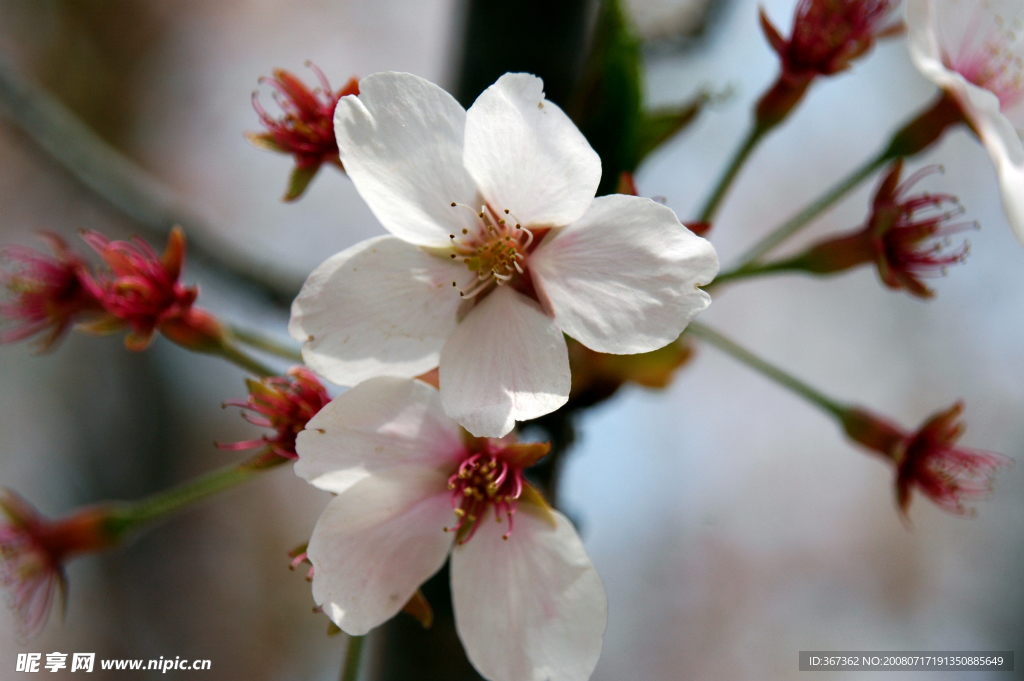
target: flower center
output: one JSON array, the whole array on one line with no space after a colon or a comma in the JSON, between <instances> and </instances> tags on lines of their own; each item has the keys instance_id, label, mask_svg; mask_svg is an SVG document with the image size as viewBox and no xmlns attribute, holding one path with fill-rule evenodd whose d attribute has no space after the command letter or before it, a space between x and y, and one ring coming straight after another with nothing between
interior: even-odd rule
<instances>
[{"instance_id":1,"label":"flower center","mask_svg":"<svg viewBox=\"0 0 1024 681\"><path fill-rule=\"evenodd\" d=\"M446 532L455 532L457 543L462 544L469 540L492 508L497 522L501 523L504 516L508 518L508 529L502 538L507 540L513 530L513 519L517 506L517 501L523 493L524 481L521 469L511 465L501 457L488 453L475 453L463 460L458 469L449 479L448 487L452 492L452 507L459 521L451 528L444 528Z\"/></svg>"},{"instance_id":2,"label":"flower center","mask_svg":"<svg viewBox=\"0 0 1024 681\"><path fill-rule=\"evenodd\" d=\"M489 206L483 206L479 212L474 211L479 223L475 230L463 229L461 234L450 234L452 247L451 258L465 263L474 276L458 293L463 297L473 297L495 285L503 285L513 281L525 272L521 264L526 258L529 247L534 243L534 234L518 222L507 208L502 215L496 214ZM452 202L451 207L474 210L464 204ZM457 281L452 286L458 288Z\"/></svg>"},{"instance_id":3,"label":"flower center","mask_svg":"<svg viewBox=\"0 0 1024 681\"><path fill-rule=\"evenodd\" d=\"M1024 61L1018 53L1020 49L1018 34L1024 32L1019 19L1015 19L1016 29L1009 27L1003 16L995 15L994 20L995 26L982 43L971 45L971 39L965 40L960 52L952 58L946 57L947 64L970 82L994 93L1000 101L1000 108L1005 111L1024 100Z\"/></svg>"}]
</instances>

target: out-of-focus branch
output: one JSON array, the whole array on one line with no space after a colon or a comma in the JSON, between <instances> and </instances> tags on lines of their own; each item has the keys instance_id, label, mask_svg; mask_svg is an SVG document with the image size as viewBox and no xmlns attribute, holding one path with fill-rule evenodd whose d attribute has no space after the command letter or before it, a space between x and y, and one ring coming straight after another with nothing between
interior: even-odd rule
<instances>
[{"instance_id":1,"label":"out-of-focus branch","mask_svg":"<svg viewBox=\"0 0 1024 681\"><path fill-rule=\"evenodd\" d=\"M38 145L88 188L149 232L166 237L173 225L180 224L188 231L193 244L192 253L202 265L251 290L257 290L281 303L289 301L297 292L300 283L268 262L251 262L235 253L217 237L214 228L194 211L178 193L107 143L44 88L0 59L0 111L19 127Z\"/></svg>"}]
</instances>

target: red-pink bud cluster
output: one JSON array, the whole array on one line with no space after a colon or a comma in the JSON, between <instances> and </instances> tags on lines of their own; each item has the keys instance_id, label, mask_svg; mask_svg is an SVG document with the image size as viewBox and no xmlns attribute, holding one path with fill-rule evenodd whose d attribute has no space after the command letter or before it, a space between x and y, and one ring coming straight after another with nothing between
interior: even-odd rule
<instances>
[{"instance_id":1,"label":"red-pink bud cluster","mask_svg":"<svg viewBox=\"0 0 1024 681\"><path fill-rule=\"evenodd\" d=\"M906 514L914 487L945 510L957 514L974 513L964 503L984 499L991 490L996 472L1010 465L1012 460L1000 454L955 446L965 429L959 419L965 407L961 401L951 407L932 416L915 432L907 432L885 419L862 409L850 409L843 416L844 429L853 440L892 461L896 467L896 494L900 510Z\"/></svg>"},{"instance_id":2,"label":"red-pink bud cluster","mask_svg":"<svg viewBox=\"0 0 1024 681\"><path fill-rule=\"evenodd\" d=\"M323 163L331 163L342 169L333 123L333 115L338 101L342 96L359 94L358 78L353 77L338 91L333 91L324 73L313 64L307 63L317 76L320 86L311 89L293 74L283 69L273 69L273 78L261 78L259 83L267 83L274 89L273 96L283 115L279 118L272 117L260 103L258 92L254 92L252 98L253 105L266 131L262 133L247 133L247 138L258 147L292 155L295 161L295 168L285 200L297 199Z\"/></svg>"},{"instance_id":3,"label":"red-pink bud cluster","mask_svg":"<svg viewBox=\"0 0 1024 681\"><path fill-rule=\"evenodd\" d=\"M83 238L105 261L110 271L94 271L56 235L44 234L54 252L55 258L22 246L3 250L4 258L16 263L12 272L0 272L0 280L12 296L0 308L0 316L21 325L0 335L0 342L13 342L47 330L42 347L50 347L74 323L83 331L96 334L108 334L128 329L125 344L130 350L144 350L158 330L173 342L195 351L212 352L222 347L225 331L216 318L193 305L198 293L198 287L187 287L179 281L186 250L185 236L180 227L175 227L169 236L166 249L161 257L139 237L129 241L113 241L95 232L83 232Z\"/></svg>"},{"instance_id":4,"label":"red-pink bud cluster","mask_svg":"<svg viewBox=\"0 0 1024 681\"><path fill-rule=\"evenodd\" d=\"M198 294L198 287L187 287L178 280L183 266L186 247L184 231L176 226L170 233L167 246L161 257L145 241L137 237L130 241L112 241L96 232L85 232L82 237L105 261L111 271L83 275L83 280L91 293L100 301L106 316L82 328L86 331L103 334L129 329L124 344L131 350L143 350L150 344L156 331L160 331L172 341L193 350L208 352L221 347L224 331L218 321L211 314L192 306Z\"/></svg>"},{"instance_id":5,"label":"red-pink bud cluster","mask_svg":"<svg viewBox=\"0 0 1024 681\"><path fill-rule=\"evenodd\" d=\"M60 520L50 521L43 517L25 500L10 490L5 490L0 497L0 508L7 517L7 522L0 524L0 584L8 593L20 627L26 638L36 634L44 627L58 592L64 597L66 591L65 562L76 555L100 551L114 545L115 539L108 526L110 514L101 508L88 508Z\"/></svg>"},{"instance_id":6,"label":"red-pink bud cluster","mask_svg":"<svg viewBox=\"0 0 1024 681\"><path fill-rule=\"evenodd\" d=\"M0 343L16 342L46 332L40 340L41 349L50 349L72 325L85 317L99 313L102 309L101 304L83 283L82 274L88 271L88 266L80 256L70 250L64 240L55 234L43 232L42 237L49 245L53 253L52 257L30 248L17 246L5 248L0 254L0 258L13 265L12 271L0 271L0 285L7 289L10 297L0 305L0 316L18 325L0 334Z\"/></svg>"},{"instance_id":7,"label":"red-pink bud cluster","mask_svg":"<svg viewBox=\"0 0 1024 681\"><path fill-rule=\"evenodd\" d=\"M227 444L217 444L223 450L242 450L265 446L274 456L289 459L297 459L296 438L313 416L331 400L327 391L312 372L302 367L292 367L287 375L246 381L250 394L246 400L230 400L225 402L225 406L237 406L254 413L243 412L243 418L256 426L274 429L274 435L252 440Z\"/></svg>"}]
</instances>

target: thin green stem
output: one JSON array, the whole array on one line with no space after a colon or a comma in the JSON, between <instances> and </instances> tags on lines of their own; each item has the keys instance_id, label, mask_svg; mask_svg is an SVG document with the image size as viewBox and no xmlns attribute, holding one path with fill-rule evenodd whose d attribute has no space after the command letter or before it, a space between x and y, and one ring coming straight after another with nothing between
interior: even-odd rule
<instances>
[{"instance_id":1,"label":"thin green stem","mask_svg":"<svg viewBox=\"0 0 1024 681\"><path fill-rule=\"evenodd\" d=\"M716 185L714 190L707 200L697 219L698 222L709 222L714 218L720 204L738 173L750 155L769 128L756 123L752 126L741 144L734 154L729 164Z\"/></svg>"},{"instance_id":2,"label":"thin green stem","mask_svg":"<svg viewBox=\"0 0 1024 681\"><path fill-rule=\"evenodd\" d=\"M234 253L232 247L217 238L216 234L223 233L197 214L180 194L107 143L60 101L41 86L0 59L0 111L13 121L39 146L90 190L147 230L164 237L178 223L188 230L192 244L190 255L212 269L247 286L264 291L281 302L291 301L299 284L271 262L252 262Z\"/></svg>"},{"instance_id":3,"label":"thin green stem","mask_svg":"<svg viewBox=\"0 0 1024 681\"><path fill-rule=\"evenodd\" d=\"M243 351L236 345L229 340L224 339L220 346L215 352L221 356L247 371L261 377L277 376L280 372L273 370Z\"/></svg>"},{"instance_id":4,"label":"thin green stem","mask_svg":"<svg viewBox=\"0 0 1024 681\"><path fill-rule=\"evenodd\" d=\"M181 509L254 478L262 472L276 467L287 460L280 457L271 457L262 453L246 461L221 468L135 502L121 504L110 520L109 530L118 540Z\"/></svg>"},{"instance_id":5,"label":"thin green stem","mask_svg":"<svg viewBox=\"0 0 1024 681\"><path fill-rule=\"evenodd\" d=\"M291 361L302 362L301 354L297 349L251 329L246 329L231 325L230 330L232 335L239 341L249 346Z\"/></svg>"},{"instance_id":6,"label":"thin green stem","mask_svg":"<svg viewBox=\"0 0 1024 681\"><path fill-rule=\"evenodd\" d=\"M779 368L758 357L721 334L706 326L697 322L690 322L686 331L725 352L741 362L820 407L837 418L843 419L849 408Z\"/></svg>"},{"instance_id":7,"label":"thin green stem","mask_svg":"<svg viewBox=\"0 0 1024 681\"><path fill-rule=\"evenodd\" d=\"M813 203L774 230L744 254L733 271L742 270L806 226L815 218L862 182L891 158L887 150L870 159Z\"/></svg>"},{"instance_id":8,"label":"thin green stem","mask_svg":"<svg viewBox=\"0 0 1024 681\"><path fill-rule=\"evenodd\" d=\"M721 273L707 286L701 287L706 291L710 292L719 286L729 282L755 277L800 270L796 259L785 259L762 264L756 262Z\"/></svg>"},{"instance_id":9,"label":"thin green stem","mask_svg":"<svg viewBox=\"0 0 1024 681\"><path fill-rule=\"evenodd\" d=\"M356 681L358 677L362 654L365 640L365 636L349 636L347 648L340 677L340 681Z\"/></svg>"}]
</instances>

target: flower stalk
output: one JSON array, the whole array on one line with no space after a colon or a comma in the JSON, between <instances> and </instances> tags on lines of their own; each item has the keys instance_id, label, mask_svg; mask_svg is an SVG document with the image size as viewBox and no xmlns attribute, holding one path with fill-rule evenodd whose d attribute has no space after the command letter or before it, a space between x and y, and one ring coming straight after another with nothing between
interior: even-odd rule
<instances>
[{"instance_id":1,"label":"flower stalk","mask_svg":"<svg viewBox=\"0 0 1024 681\"><path fill-rule=\"evenodd\" d=\"M730 355L744 364L808 400L833 416L841 420L845 412L850 408L779 368L760 358L716 331L699 322L691 322L686 332L714 346Z\"/></svg>"},{"instance_id":2,"label":"flower stalk","mask_svg":"<svg viewBox=\"0 0 1024 681\"><path fill-rule=\"evenodd\" d=\"M220 468L135 502L115 504L107 521L108 531L114 542L118 543L138 533L171 514L257 477L260 473L275 468L288 460L262 451L245 461Z\"/></svg>"},{"instance_id":3,"label":"flower stalk","mask_svg":"<svg viewBox=\"0 0 1024 681\"><path fill-rule=\"evenodd\" d=\"M294 362L303 362L299 350L287 344L280 342L273 338L258 331L230 324L229 329L234 339L248 346L275 356Z\"/></svg>"},{"instance_id":4,"label":"flower stalk","mask_svg":"<svg viewBox=\"0 0 1024 681\"><path fill-rule=\"evenodd\" d=\"M913 491L918 490L945 511L959 515L971 515L975 511L965 503L985 499L992 488L996 472L1012 465L1012 460L1001 454L958 446L957 442L966 428L960 420L964 407L962 401L932 415L916 431L909 431L862 407L841 403L743 348L721 334L697 322L691 322L686 331L709 343L818 406L834 417L848 437L862 447L888 461L895 469L895 491L897 506L901 515L905 519Z\"/></svg>"},{"instance_id":5,"label":"flower stalk","mask_svg":"<svg viewBox=\"0 0 1024 681\"><path fill-rule=\"evenodd\" d=\"M713 220L722 201L735 178L746 161L764 136L773 126L765 126L756 122L750 128L745 138L736 151L700 212L697 222L704 223L709 223Z\"/></svg>"},{"instance_id":6,"label":"flower stalk","mask_svg":"<svg viewBox=\"0 0 1024 681\"><path fill-rule=\"evenodd\" d=\"M698 221L711 223L720 204L743 164L765 135L784 122L803 98L811 84L818 78L830 76L848 69L853 61L867 53L877 39L902 33L902 24L897 22L884 25L892 9L891 0L801 0L797 7L789 40L783 37L761 9L759 17L762 31L780 61L780 74L757 102L751 127L701 211Z\"/></svg>"},{"instance_id":7,"label":"flower stalk","mask_svg":"<svg viewBox=\"0 0 1024 681\"><path fill-rule=\"evenodd\" d=\"M771 232L740 257L739 264L728 273L729 278L734 278L734 273L747 268L783 242L807 226L815 219L887 163L896 159L913 156L927 148L941 137L947 128L964 120L960 111L948 96L942 95L933 104L917 115L895 133L884 150L868 160L811 204Z\"/></svg>"},{"instance_id":8,"label":"flower stalk","mask_svg":"<svg viewBox=\"0 0 1024 681\"><path fill-rule=\"evenodd\" d=\"M348 636L348 641L341 674L340 681L356 681L358 677L365 640L365 636Z\"/></svg>"},{"instance_id":9,"label":"flower stalk","mask_svg":"<svg viewBox=\"0 0 1024 681\"><path fill-rule=\"evenodd\" d=\"M947 267L964 262L969 251L969 244L965 241L958 248L947 249L949 236L977 227L976 222L955 221L965 212L955 196L942 193L935 194L927 192L910 194L910 189L923 178L942 171L940 166L926 166L901 182L903 159L897 159L890 167L877 188L868 217L862 227L854 231L826 239L791 257L767 263L753 263L719 276L712 285L750 277L783 272L801 272L818 275L831 275L865 264L874 264L883 283L891 289L905 290L912 295L926 300L935 294L922 280L945 272Z\"/></svg>"},{"instance_id":10,"label":"flower stalk","mask_svg":"<svg viewBox=\"0 0 1024 681\"><path fill-rule=\"evenodd\" d=\"M739 264L733 270L741 270L754 263L773 249L808 225L815 218L859 185L889 160L888 152L883 152L867 161L811 204L771 232L741 256Z\"/></svg>"},{"instance_id":11,"label":"flower stalk","mask_svg":"<svg viewBox=\"0 0 1024 681\"><path fill-rule=\"evenodd\" d=\"M82 508L66 516L53 520L44 517L26 501L9 489L0 496L0 510L6 518L0 525L0 587L7 591L23 637L28 638L42 631L57 597L66 606L67 579L65 572L66 563L76 557L100 552L119 545L170 514L255 477L259 473L287 461L267 450L246 461L222 468L136 502L107 502Z\"/></svg>"},{"instance_id":12,"label":"flower stalk","mask_svg":"<svg viewBox=\"0 0 1024 681\"><path fill-rule=\"evenodd\" d=\"M269 367L239 348L230 335L226 335L221 339L219 344L211 353L223 358L246 371L262 378L273 376L279 373Z\"/></svg>"}]
</instances>

